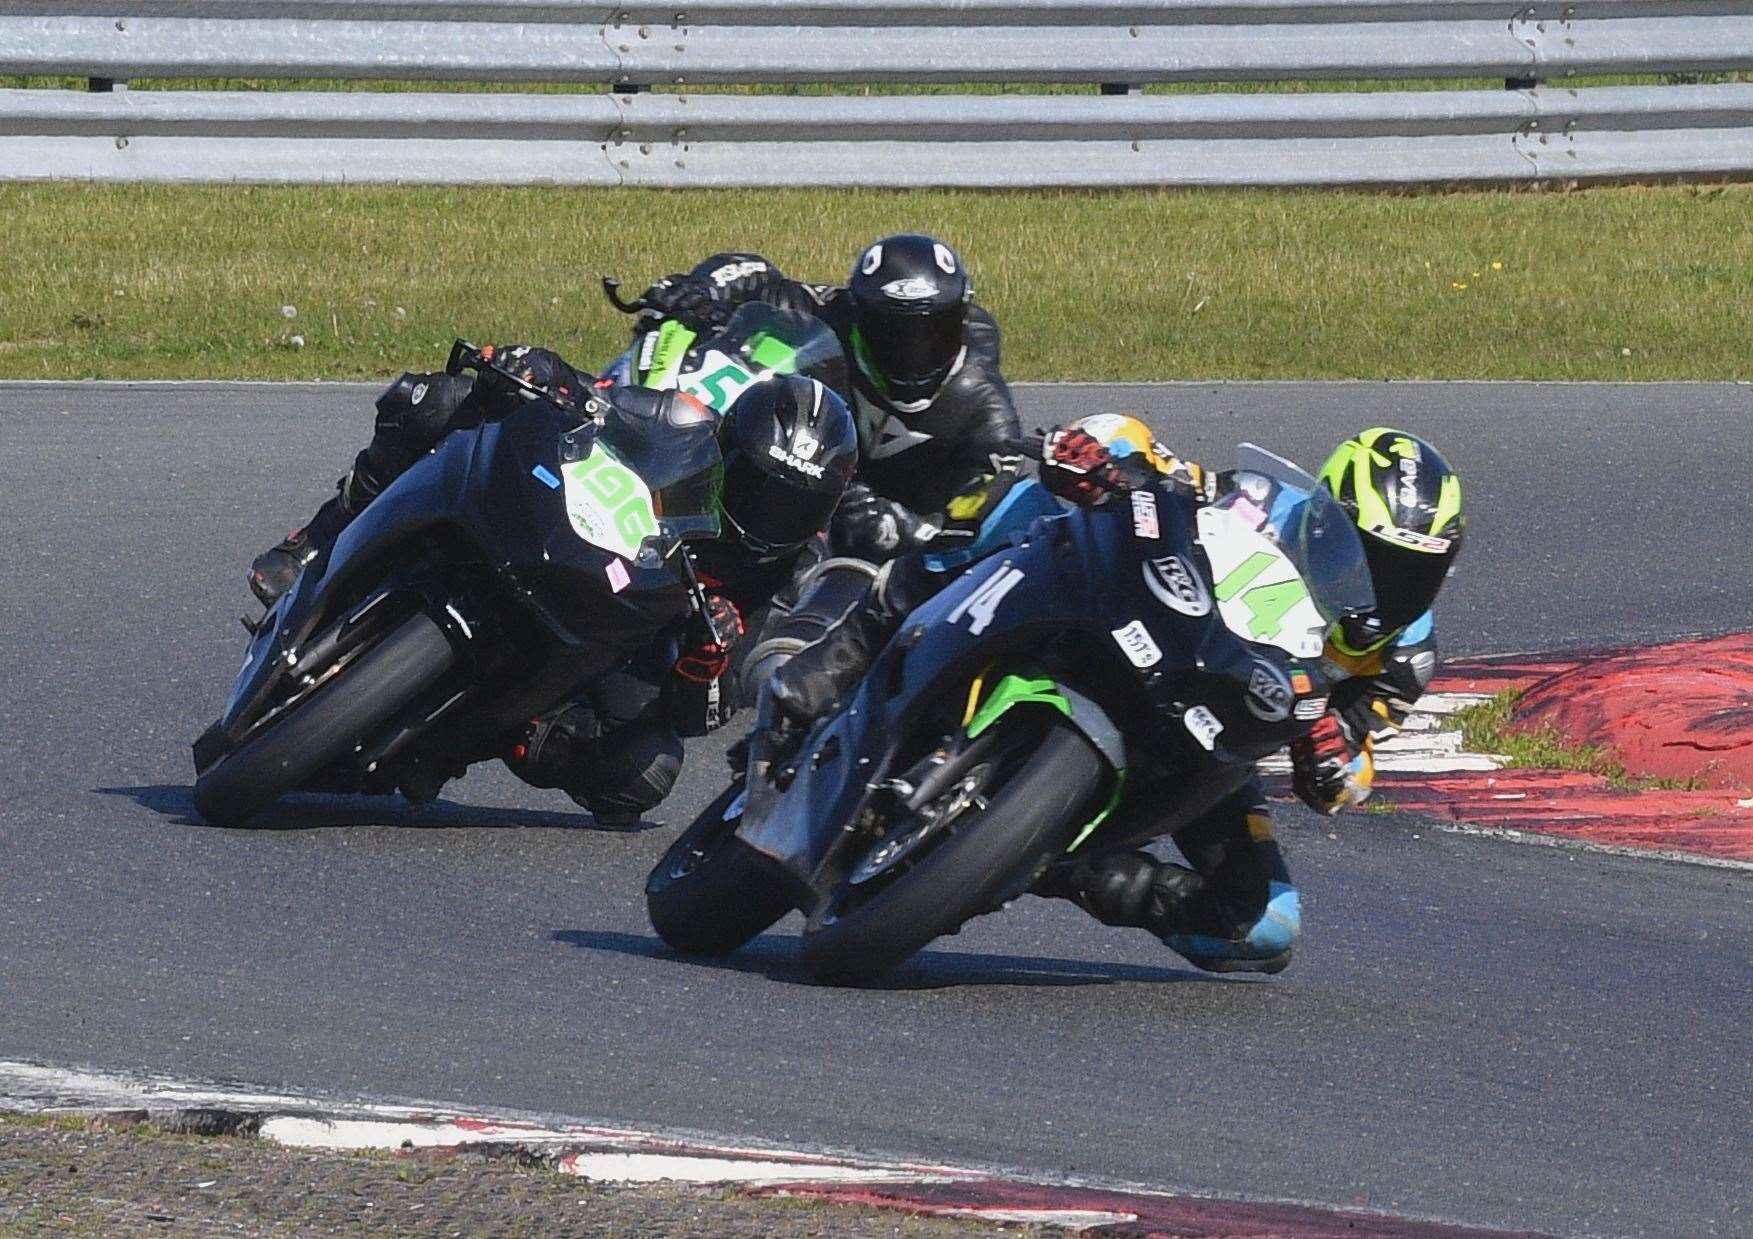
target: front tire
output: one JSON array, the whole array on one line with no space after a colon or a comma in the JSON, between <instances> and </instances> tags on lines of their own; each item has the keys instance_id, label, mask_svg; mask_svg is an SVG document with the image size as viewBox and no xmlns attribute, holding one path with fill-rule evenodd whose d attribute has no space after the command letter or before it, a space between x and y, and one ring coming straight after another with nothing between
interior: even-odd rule
<instances>
[{"instance_id":1,"label":"front tire","mask_svg":"<svg viewBox=\"0 0 1753 1239\"><path fill-rule=\"evenodd\" d=\"M654 929L668 945L686 954L721 957L736 950L773 925L794 907L782 882L735 833L741 817L742 784L732 784L675 841L649 875L646 885L648 914Z\"/></svg>"},{"instance_id":2,"label":"front tire","mask_svg":"<svg viewBox=\"0 0 1753 1239\"><path fill-rule=\"evenodd\" d=\"M214 825L243 826L282 795L296 789L333 763L437 681L454 664L455 652L435 620L416 613L253 739L217 761L198 777L194 791L194 805L204 820Z\"/></svg>"},{"instance_id":3,"label":"front tire","mask_svg":"<svg viewBox=\"0 0 1753 1239\"><path fill-rule=\"evenodd\" d=\"M860 903L850 882L842 883L814 913L803 936L802 957L810 972L827 984L858 984L891 969L940 936L1020 892L1044 862L1062 853L1087 819L1086 810L1103 784L1105 763L1088 741L1065 725L1054 722L1040 742L1006 764L1000 785L984 789L985 803L955 819L939 842ZM1028 713L1005 718L999 726L1039 726Z\"/></svg>"}]
</instances>

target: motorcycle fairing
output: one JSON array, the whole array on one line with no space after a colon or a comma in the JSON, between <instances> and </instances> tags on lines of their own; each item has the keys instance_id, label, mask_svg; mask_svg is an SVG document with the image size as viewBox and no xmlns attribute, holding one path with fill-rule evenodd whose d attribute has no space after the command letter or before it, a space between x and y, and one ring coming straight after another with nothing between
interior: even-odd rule
<instances>
[{"instance_id":1,"label":"motorcycle fairing","mask_svg":"<svg viewBox=\"0 0 1753 1239\"><path fill-rule=\"evenodd\" d=\"M667 566L643 567L588 544L572 531L563 496L535 471L559 474L561 436L578 425L577 418L547 401L532 401L503 420L452 433L387 487L342 533L326 556L313 561L265 619L238 675L220 727L235 742L268 698L279 673L297 661L298 649L318 630L356 602L373 573L388 574L422 535L440 534L463 542L466 554L503 579L507 591L556 637L565 665L545 668L540 692L556 692L615 666L654 630L687 613L687 589ZM428 599L425 604L441 611L446 599Z\"/></svg>"},{"instance_id":2,"label":"motorcycle fairing","mask_svg":"<svg viewBox=\"0 0 1753 1239\"><path fill-rule=\"evenodd\" d=\"M1075 510L1038 520L1007 549L993 554L914 612L878 657L844 709L815 726L793 761L793 780L782 794L768 785L753 786L737 833L744 841L782 866L807 899L812 899L839 840L896 758L898 738L909 735L918 716L989 664L1010 671L1013 658L1028 666L1050 640L1082 643L1091 650L1092 678L1101 681L1100 702L1082 694L1085 714L1099 715L1106 727L1104 754L1115 748L1112 716L1122 718L1148 709L1146 694L1164 675L1163 671L1128 666L1113 643L1112 630L1132 621L1145 622L1170 654L1164 658L1175 674L1208 680L1200 665L1211 660L1211 646L1234 641L1212 614L1188 617L1149 602L1161 614L1147 614L1141 572L1145 551L1192 553L1192 502L1164 492L1158 498L1174 517L1163 522L1168 539L1138 546L1130 516L1118 510Z\"/></svg>"}]
</instances>

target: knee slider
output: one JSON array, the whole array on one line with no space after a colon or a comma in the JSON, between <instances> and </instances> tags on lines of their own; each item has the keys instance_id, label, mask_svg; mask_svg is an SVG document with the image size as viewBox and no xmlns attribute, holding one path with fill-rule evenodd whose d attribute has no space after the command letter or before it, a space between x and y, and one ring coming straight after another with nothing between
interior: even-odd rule
<instances>
[{"instance_id":1,"label":"knee slider","mask_svg":"<svg viewBox=\"0 0 1753 1239\"><path fill-rule=\"evenodd\" d=\"M666 798L678 779L683 759L683 743L672 728L652 720L640 720L602 735L591 748L588 770L582 781L566 790L581 797L593 811L638 814L654 808Z\"/></svg>"},{"instance_id":2,"label":"knee slider","mask_svg":"<svg viewBox=\"0 0 1753 1239\"><path fill-rule=\"evenodd\" d=\"M1103 923L1119 927L1143 927L1151 918L1153 890L1161 865L1143 852L1120 852L1094 858L1076 865L1070 876L1076 902Z\"/></svg>"}]
</instances>

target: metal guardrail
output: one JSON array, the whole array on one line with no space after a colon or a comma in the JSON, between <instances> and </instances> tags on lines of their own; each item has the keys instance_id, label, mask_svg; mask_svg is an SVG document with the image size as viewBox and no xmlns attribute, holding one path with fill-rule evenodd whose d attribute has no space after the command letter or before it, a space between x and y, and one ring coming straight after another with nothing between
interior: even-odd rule
<instances>
[{"instance_id":1,"label":"metal guardrail","mask_svg":"<svg viewBox=\"0 0 1753 1239\"><path fill-rule=\"evenodd\" d=\"M1612 73L1706 74L1753 69L1753 0L1597 0L1521 5L1465 0L860 0L713 0L665 5L532 0L0 0L0 73L92 78L317 78L597 83L604 92L570 94L0 90L0 179L379 181L681 185L1021 185L1384 184L1753 175L1753 84L1563 88L1566 77ZM788 96L643 92L709 83L1161 82L1409 78L1498 78L1534 89L1243 94Z\"/></svg>"}]
</instances>

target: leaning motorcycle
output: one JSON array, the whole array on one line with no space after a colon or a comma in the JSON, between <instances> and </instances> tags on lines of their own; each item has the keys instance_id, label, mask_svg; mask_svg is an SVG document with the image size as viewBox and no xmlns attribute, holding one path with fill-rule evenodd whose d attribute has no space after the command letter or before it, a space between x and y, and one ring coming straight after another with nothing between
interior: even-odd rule
<instances>
[{"instance_id":1,"label":"leaning motorcycle","mask_svg":"<svg viewBox=\"0 0 1753 1239\"><path fill-rule=\"evenodd\" d=\"M666 409L653 400L624 408L604 395L561 404L459 340L447 368L516 387L527 399L503 419L453 434L389 485L257 623L224 713L194 744L196 808L210 823L244 825L286 792L301 791L430 794L473 762L498 755L533 719L573 699L699 605L684 542L717 535L722 466L713 413L684 405Z\"/></svg>"},{"instance_id":2,"label":"leaning motorcycle","mask_svg":"<svg viewBox=\"0 0 1753 1239\"><path fill-rule=\"evenodd\" d=\"M1244 785L1255 763L1310 727L1326 708L1320 664L1325 634L1340 617L1368 612L1375 603L1359 534L1327 488L1292 464L1248 444L1237 450L1236 489L1204 507L1191 491L1165 479L1098 508L1046 516L913 613L839 709L799 736L780 729L764 699L741 774L671 847L647 879L648 912L659 935L680 951L717 956L735 950L795 907L804 913L803 962L822 981L854 984L881 975L932 941L1029 890L1048 865L1067 856L1136 845L1184 827Z\"/></svg>"}]
</instances>

